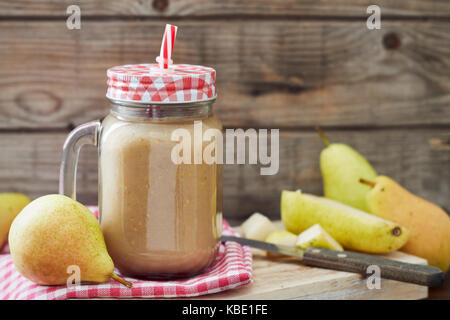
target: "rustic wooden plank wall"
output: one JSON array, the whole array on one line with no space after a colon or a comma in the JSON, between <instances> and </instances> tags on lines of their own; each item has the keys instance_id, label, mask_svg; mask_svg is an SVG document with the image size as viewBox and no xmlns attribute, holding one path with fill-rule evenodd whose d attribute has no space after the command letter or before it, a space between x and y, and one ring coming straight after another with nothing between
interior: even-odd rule
<instances>
[{"instance_id":1,"label":"rustic wooden plank wall","mask_svg":"<svg viewBox=\"0 0 450 320\"><path fill-rule=\"evenodd\" d=\"M258 166L226 166L224 179L225 215L229 220L241 220L256 209L273 217L279 216L279 195L282 188L297 189L320 194L322 188L318 160L322 145L313 128L319 124L328 132L332 140L346 142L360 150L374 165L379 173L387 174L425 198L450 208L450 5L447 1L375 1L382 8L382 30L366 29L366 9L373 1L353 0L325 1L287 0L283 1L255 0L241 1L203 0L105 1L0 0L0 191L22 191L34 197L56 191L62 143L69 130L79 124L106 115L108 108L105 94L105 70L110 66L128 63L151 62L158 53L164 23L174 23L180 27L173 59L179 62L208 65L216 68L219 94L215 109L226 127L280 128L280 173L275 176L260 176ZM86 148L81 155L79 175L79 197L83 202L96 202L96 156L93 148ZM79 4L82 12L82 30L68 30L65 26L67 5Z\"/></svg>"}]
</instances>

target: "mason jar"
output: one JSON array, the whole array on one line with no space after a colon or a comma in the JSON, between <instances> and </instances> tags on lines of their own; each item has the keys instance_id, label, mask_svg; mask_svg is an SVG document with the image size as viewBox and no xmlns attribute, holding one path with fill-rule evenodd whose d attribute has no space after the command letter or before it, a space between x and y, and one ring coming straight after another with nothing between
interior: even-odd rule
<instances>
[{"instance_id":1,"label":"mason jar","mask_svg":"<svg viewBox=\"0 0 450 320\"><path fill-rule=\"evenodd\" d=\"M80 147L87 142L98 146L99 164L99 220L110 256L121 273L128 276L153 279L186 277L200 273L214 261L219 247L222 225L222 167L220 162L194 159L195 155L202 154L214 139L203 140L204 132L222 132L222 124L212 111L215 98L215 69L199 66L175 65L169 70L162 70L155 64L117 66L108 70L108 86L107 97L110 102L110 113L101 121L95 121L80 126L71 132L64 145L59 192L75 198L76 164ZM184 132L183 139L177 139L177 132ZM192 139L189 143L182 145L188 137Z\"/></svg>"}]
</instances>

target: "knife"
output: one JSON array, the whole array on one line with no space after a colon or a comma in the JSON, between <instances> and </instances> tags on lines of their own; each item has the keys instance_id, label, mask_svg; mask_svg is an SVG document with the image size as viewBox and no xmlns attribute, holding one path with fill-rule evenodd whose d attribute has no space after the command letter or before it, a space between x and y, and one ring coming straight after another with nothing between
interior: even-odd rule
<instances>
[{"instance_id":1,"label":"knife","mask_svg":"<svg viewBox=\"0 0 450 320\"><path fill-rule=\"evenodd\" d=\"M303 250L299 248L282 245L277 245L266 242L231 236L221 236L221 242L232 241L239 243L239 244L298 258L306 265L336 270L362 274L368 276L368 267L373 265L378 266L381 278L389 279L431 287L439 286L443 283L445 276L443 272L437 267L426 265L411 264L383 258L377 256L347 251L338 251L313 247Z\"/></svg>"}]
</instances>

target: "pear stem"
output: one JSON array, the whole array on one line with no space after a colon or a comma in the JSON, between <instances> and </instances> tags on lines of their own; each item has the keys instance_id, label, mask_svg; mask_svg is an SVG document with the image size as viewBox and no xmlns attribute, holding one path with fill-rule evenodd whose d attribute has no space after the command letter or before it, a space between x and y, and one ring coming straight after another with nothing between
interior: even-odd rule
<instances>
[{"instance_id":1,"label":"pear stem","mask_svg":"<svg viewBox=\"0 0 450 320\"><path fill-rule=\"evenodd\" d=\"M114 272L111 276L111 278L124 285L129 288L133 287L132 286L132 283L127 281L116 274Z\"/></svg>"},{"instance_id":2,"label":"pear stem","mask_svg":"<svg viewBox=\"0 0 450 320\"><path fill-rule=\"evenodd\" d=\"M367 180L363 178L361 178L360 177L359 182L367 185L371 187L372 188L374 188L376 184L375 182Z\"/></svg>"},{"instance_id":3,"label":"pear stem","mask_svg":"<svg viewBox=\"0 0 450 320\"><path fill-rule=\"evenodd\" d=\"M327 146L331 145L330 144L330 142L324 131L319 127L316 127L316 130L320 136L322 140L325 144Z\"/></svg>"}]
</instances>

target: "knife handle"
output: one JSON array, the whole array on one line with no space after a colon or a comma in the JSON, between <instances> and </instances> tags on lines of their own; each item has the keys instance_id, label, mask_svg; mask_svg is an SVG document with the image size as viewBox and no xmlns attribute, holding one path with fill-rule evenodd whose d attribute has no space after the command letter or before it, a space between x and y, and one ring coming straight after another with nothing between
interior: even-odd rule
<instances>
[{"instance_id":1,"label":"knife handle","mask_svg":"<svg viewBox=\"0 0 450 320\"><path fill-rule=\"evenodd\" d=\"M380 270L380 277L383 278L412 283L430 287L439 286L444 282L445 275L439 268L427 265L422 265L406 263L370 255L347 251L337 251L314 247L310 247L304 253L303 258L303 262L308 265L318 267L363 274L367 276L368 267L372 265L378 266Z\"/></svg>"}]
</instances>

